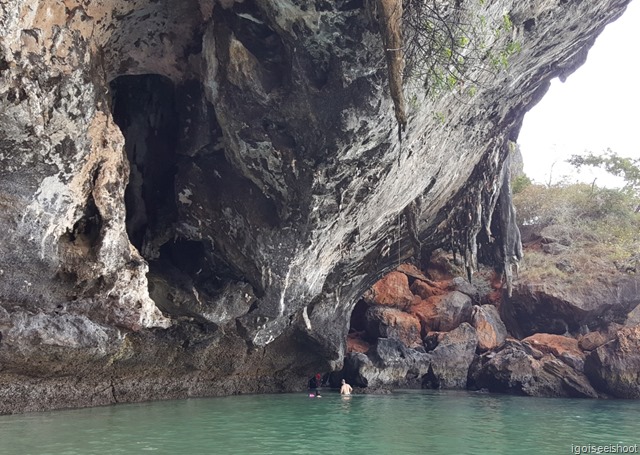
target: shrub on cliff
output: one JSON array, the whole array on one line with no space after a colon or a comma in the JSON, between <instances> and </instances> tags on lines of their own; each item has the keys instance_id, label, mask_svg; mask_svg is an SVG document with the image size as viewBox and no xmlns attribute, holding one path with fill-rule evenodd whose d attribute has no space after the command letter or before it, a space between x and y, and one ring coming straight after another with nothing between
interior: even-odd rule
<instances>
[{"instance_id":1,"label":"shrub on cliff","mask_svg":"<svg viewBox=\"0 0 640 455\"><path fill-rule=\"evenodd\" d=\"M521 226L535 224L543 225L558 224L565 224L578 225L595 222L622 222L626 224L637 218L635 210L640 200L632 193L623 190L604 188L581 183L574 184L562 184L550 186L537 184L530 184L519 188L518 192L514 192L514 201L518 214L518 221Z\"/></svg>"},{"instance_id":2,"label":"shrub on cliff","mask_svg":"<svg viewBox=\"0 0 640 455\"><path fill-rule=\"evenodd\" d=\"M531 239L542 239L543 245L538 248L530 249L525 255L524 266L529 269L528 273L544 279L556 278L561 279L571 276L577 281L586 277L577 275L591 272L595 273L604 266L609 267L626 260L640 249L640 214L637 210L640 204L638 193L627 188L615 189L580 183L570 184L563 183L555 185L525 184L520 187L518 192L514 192L514 204L516 208L519 227L524 232L532 234ZM543 231L546 226L553 226L557 232L563 232L565 238L552 245L557 239L544 238Z\"/></svg>"}]
</instances>

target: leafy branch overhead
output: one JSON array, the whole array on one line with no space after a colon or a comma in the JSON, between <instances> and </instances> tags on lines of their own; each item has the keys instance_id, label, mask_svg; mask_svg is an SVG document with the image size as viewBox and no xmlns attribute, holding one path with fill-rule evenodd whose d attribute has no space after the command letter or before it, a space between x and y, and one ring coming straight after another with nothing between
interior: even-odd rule
<instances>
[{"instance_id":1,"label":"leafy branch overhead","mask_svg":"<svg viewBox=\"0 0 640 455\"><path fill-rule=\"evenodd\" d=\"M635 159L626 157L622 157L618 155L609 148L601 155L597 155L590 151L586 156L574 155L567 161L578 169L584 166L600 168L613 175L623 178L625 184L624 189L636 192L640 195L640 159Z\"/></svg>"},{"instance_id":2,"label":"leafy branch overhead","mask_svg":"<svg viewBox=\"0 0 640 455\"><path fill-rule=\"evenodd\" d=\"M472 2L446 2L435 0L412 0L407 3L404 25L407 37L405 45L405 54L407 62L405 76L422 82L429 95L434 96L458 87L466 90L469 95L473 96L484 74L492 74L508 67L508 58L520 51L520 43L513 39L514 26L507 11L497 14L488 10L483 0Z\"/></svg>"},{"instance_id":3,"label":"leafy branch overhead","mask_svg":"<svg viewBox=\"0 0 640 455\"><path fill-rule=\"evenodd\" d=\"M475 8L464 6L462 1L453 2L432 0L371 0L368 4L373 16L378 18L386 59L390 90L400 131L405 130L407 119L403 83L405 79L420 81L429 96L434 97L441 93L455 89L466 92L470 96L474 95L483 77L507 68L509 58L520 51L520 43L513 39L514 27L508 12L481 14L487 9L484 0L476 0Z\"/></svg>"}]
</instances>

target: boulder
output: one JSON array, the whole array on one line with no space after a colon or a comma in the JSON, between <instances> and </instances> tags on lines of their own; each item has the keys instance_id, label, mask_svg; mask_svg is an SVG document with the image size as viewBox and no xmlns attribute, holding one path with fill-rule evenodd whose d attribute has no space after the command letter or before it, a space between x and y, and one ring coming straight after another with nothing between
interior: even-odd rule
<instances>
[{"instance_id":1,"label":"boulder","mask_svg":"<svg viewBox=\"0 0 640 455\"><path fill-rule=\"evenodd\" d=\"M640 300L637 291L640 287L640 276L630 275L612 274L613 268L600 264L596 268L601 272L596 280L591 280L587 283L574 284L559 280L548 280L544 282L535 282L522 278L514 287L512 296L504 300L500 307L500 314L509 332L518 338L524 338L535 333L545 333L563 335L568 333L575 334L580 333L586 327L591 331L600 330L612 323L623 324L627 319L630 311L637 307Z\"/></svg>"},{"instance_id":2,"label":"boulder","mask_svg":"<svg viewBox=\"0 0 640 455\"><path fill-rule=\"evenodd\" d=\"M589 332L583 335L578 338L578 345L581 350L586 351L590 351L594 350L613 339L614 338L610 336L605 332L595 331L593 332Z\"/></svg>"},{"instance_id":3,"label":"boulder","mask_svg":"<svg viewBox=\"0 0 640 455\"><path fill-rule=\"evenodd\" d=\"M462 323L471 321L472 301L469 296L458 291L454 291L441 296L433 296L426 300L423 300L414 305L411 310L422 322L424 331L436 330L437 331L449 331L454 329Z\"/></svg>"},{"instance_id":4,"label":"boulder","mask_svg":"<svg viewBox=\"0 0 640 455\"><path fill-rule=\"evenodd\" d=\"M398 309L380 306L372 306L367 311L365 315L366 327L366 339L389 338L393 338L398 340L408 347L416 347L422 345L421 336L421 327L420 322L417 317L402 311Z\"/></svg>"},{"instance_id":5,"label":"boulder","mask_svg":"<svg viewBox=\"0 0 640 455\"><path fill-rule=\"evenodd\" d=\"M474 358L476 349L478 342L476 331L471 325L465 322L455 329L447 333L443 336L442 340L432 352L430 365L427 373L423 379L423 387L428 388L457 389L462 389L466 388L469 368Z\"/></svg>"},{"instance_id":6,"label":"boulder","mask_svg":"<svg viewBox=\"0 0 640 455\"><path fill-rule=\"evenodd\" d=\"M505 326L496 307L492 305L473 306L472 317L472 325L476 330L478 338L478 350L485 351L495 349L503 344L508 334Z\"/></svg>"},{"instance_id":7,"label":"boulder","mask_svg":"<svg viewBox=\"0 0 640 455\"><path fill-rule=\"evenodd\" d=\"M597 348L588 355L585 361L585 373L597 389L612 396L620 398L640 398L640 326L622 328L617 333L615 339Z\"/></svg>"},{"instance_id":8,"label":"boulder","mask_svg":"<svg viewBox=\"0 0 640 455\"><path fill-rule=\"evenodd\" d=\"M550 225L543 228L540 232L540 237L543 244L558 244L566 247L571 246L572 242L572 233L570 229L565 226L559 225Z\"/></svg>"},{"instance_id":9,"label":"boulder","mask_svg":"<svg viewBox=\"0 0 640 455\"><path fill-rule=\"evenodd\" d=\"M343 375L350 384L358 387L377 388L382 387L405 388L417 388L421 386L422 378L427 372L430 362L430 355L415 349L407 348L403 343L394 339L380 338L367 354L357 353L351 353L346 356L343 371Z\"/></svg>"},{"instance_id":10,"label":"boulder","mask_svg":"<svg viewBox=\"0 0 640 455\"><path fill-rule=\"evenodd\" d=\"M431 297L443 294L447 292L441 288L444 286L440 286L435 282L428 282L421 280L416 280L411 286L411 292L416 296L422 299L427 299Z\"/></svg>"},{"instance_id":11,"label":"boulder","mask_svg":"<svg viewBox=\"0 0 640 455\"><path fill-rule=\"evenodd\" d=\"M407 307L413 302L414 296L409 287L408 277L403 273L393 271L386 275L372 286L371 291L373 303L380 305L386 305L401 308Z\"/></svg>"},{"instance_id":12,"label":"boulder","mask_svg":"<svg viewBox=\"0 0 640 455\"><path fill-rule=\"evenodd\" d=\"M629 312L626 319L624 323L625 326L635 326L640 325L640 305L639 305Z\"/></svg>"},{"instance_id":13,"label":"boulder","mask_svg":"<svg viewBox=\"0 0 640 455\"><path fill-rule=\"evenodd\" d=\"M479 292L478 288L474 285L473 280L471 283L466 279L462 277L455 277L452 281L452 286L455 290L465 294L474 299L479 300Z\"/></svg>"},{"instance_id":14,"label":"boulder","mask_svg":"<svg viewBox=\"0 0 640 455\"><path fill-rule=\"evenodd\" d=\"M497 392L546 397L589 397L594 398L599 395L593 388L584 374L576 371L570 366L558 360L551 354L544 354L519 341L510 339L497 352L488 352L479 357L471 366L469 377L469 388L486 389L492 392Z\"/></svg>"},{"instance_id":15,"label":"boulder","mask_svg":"<svg viewBox=\"0 0 640 455\"><path fill-rule=\"evenodd\" d=\"M578 371L582 371L584 367L584 361L585 355L579 347L578 340L564 336L551 334L539 333L523 339L522 342L529 345L546 354L550 353L570 366Z\"/></svg>"},{"instance_id":16,"label":"boulder","mask_svg":"<svg viewBox=\"0 0 640 455\"><path fill-rule=\"evenodd\" d=\"M552 255L559 255L568 250L569 248L570 247L557 243L550 243L548 244L543 244L542 246L542 250L546 253Z\"/></svg>"}]
</instances>

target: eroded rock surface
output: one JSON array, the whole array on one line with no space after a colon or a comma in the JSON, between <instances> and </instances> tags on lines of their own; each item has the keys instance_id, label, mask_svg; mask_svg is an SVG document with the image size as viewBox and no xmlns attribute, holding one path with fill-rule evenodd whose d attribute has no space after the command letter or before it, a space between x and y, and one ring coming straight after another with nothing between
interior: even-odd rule
<instances>
[{"instance_id":1,"label":"eroded rock surface","mask_svg":"<svg viewBox=\"0 0 640 455\"><path fill-rule=\"evenodd\" d=\"M585 370L588 376L598 388L615 397L628 398L640 398L640 326L624 328L617 332L616 338L610 342L602 345L593 351L587 358L585 364Z\"/></svg>"},{"instance_id":2,"label":"eroded rock surface","mask_svg":"<svg viewBox=\"0 0 640 455\"><path fill-rule=\"evenodd\" d=\"M380 277L408 257L424 257L441 244L454 247L471 270L478 252L495 264L510 264L517 249L503 164L526 110L544 94L552 77L569 75L583 60L597 33L625 10L626 0L583 2L470 2L468 15L483 15L491 33L509 16L514 28L491 42L496 53L511 39L522 45L505 68L495 68L489 58L473 71L478 88L464 104L457 89L428 98L421 82L405 81L406 129L399 138L395 107L390 95L380 24L368 2L273 0L218 1L120 0L63 1L5 0L0 9L0 413L215 394L303 389L309 372L342 367L350 318L358 297ZM397 369L414 382L423 371Z\"/></svg>"}]
</instances>

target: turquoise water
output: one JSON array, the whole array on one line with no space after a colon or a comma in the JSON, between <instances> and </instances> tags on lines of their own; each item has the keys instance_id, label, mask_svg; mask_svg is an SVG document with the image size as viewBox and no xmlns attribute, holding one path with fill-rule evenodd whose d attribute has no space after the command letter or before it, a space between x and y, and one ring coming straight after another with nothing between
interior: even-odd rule
<instances>
[{"instance_id":1,"label":"turquoise water","mask_svg":"<svg viewBox=\"0 0 640 455\"><path fill-rule=\"evenodd\" d=\"M562 454L581 453L576 447L589 444L609 446L620 451L626 445L640 444L640 402L619 400L540 399L464 392L401 391L388 395L356 395L346 399L331 391L316 400L303 394L257 395L137 404L0 417L0 455L51 454L84 455L97 454L319 454L367 454Z\"/></svg>"}]
</instances>

